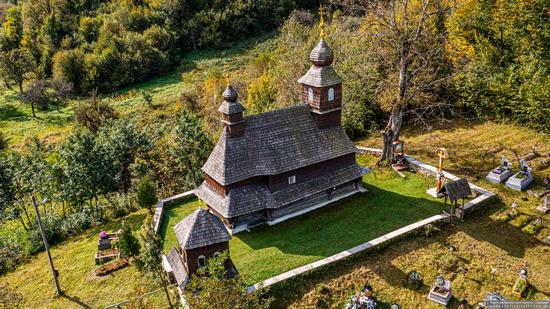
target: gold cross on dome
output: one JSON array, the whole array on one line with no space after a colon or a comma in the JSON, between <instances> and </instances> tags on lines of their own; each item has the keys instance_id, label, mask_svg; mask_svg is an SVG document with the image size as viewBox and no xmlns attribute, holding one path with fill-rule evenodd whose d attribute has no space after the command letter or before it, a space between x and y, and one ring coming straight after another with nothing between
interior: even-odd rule
<instances>
[{"instance_id":1,"label":"gold cross on dome","mask_svg":"<svg viewBox=\"0 0 550 309\"><path fill-rule=\"evenodd\" d=\"M320 18L320 22L319 26L320 30L320 37L323 38L325 37L325 32L324 27L325 29L324 18L324 12L322 3L320 3L320 12L319 10Z\"/></svg>"}]
</instances>

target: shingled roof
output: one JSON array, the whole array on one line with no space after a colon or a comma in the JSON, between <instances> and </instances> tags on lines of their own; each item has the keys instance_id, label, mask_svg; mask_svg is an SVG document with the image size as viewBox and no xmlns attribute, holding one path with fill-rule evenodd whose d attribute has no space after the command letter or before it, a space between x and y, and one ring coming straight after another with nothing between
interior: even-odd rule
<instances>
[{"instance_id":1,"label":"shingled roof","mask_svg":"<svg viewBox=\"0 0 550 309\"><path fill-rule=\"evenodd\" d=\"M183 290L188 278L188 274L178 253L174 248L173 249L172 247L170 251L166 257L171 267L175 278L178 284L178 287Z\"/></svg>"},{"instance_id":2,"label":"shingled roof","mask_svg":"<svg viewBox=\"0 0 550 309\"><path fill-rule=\"evenodd\" d=\"M250 116L244 118L245 128L243 136L228 139L227 133L224 131L202 170L223 186L256 176L273 175L292 170L355 152L355 146L340 126L320 129L312 116L308 105L298 105L261 114Z\"/></svg>"},{"instance_id":3,"label":"shingled roof","mask_svg":"<svg viewBox=\"0 0 550 309\"><path fill-rule=\"evenodd\" d=\"M231 237L221 220L210 212L200 208L174 226L174 230L180 246L181 247L188 250L228 241L232 238Z\"/></svg>"},{"instance_id":4,"label":"shingled roof","mask_svg":"<svg viewBox=\"0 0 550 309\"><path fill-rule=\"evenodd\" d=\"M445 184L444 189L445 187L445 192L448 196L451 202L452 201L453 202L459 199L464 199L472 195L472 192L469 184L466 178L461 178L461 179Z\"/></svg>"},{"instance_id":5,"label":"shingled roof","mask_svg":"<svg viewBox=\"0 0 550 309\"><path fill-rule=\"evenodd\" d=\"M276 209L297 201L347 182L360 178L370 171L357 164L353 164L320 177L313 178L308 181L302 182L272 193L265 184L252 184L238 187L230 190L228 196L221 196L205 182L197 190L198 196L217 212L223 216L229 218L238 216L264 209Z\"/></svg>"}]
</instances>

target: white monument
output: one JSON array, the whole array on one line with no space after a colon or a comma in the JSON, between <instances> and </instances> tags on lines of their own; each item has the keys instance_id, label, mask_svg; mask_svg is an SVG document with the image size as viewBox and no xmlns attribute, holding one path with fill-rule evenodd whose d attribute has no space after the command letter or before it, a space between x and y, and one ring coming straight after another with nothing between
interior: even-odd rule
<instances>
[{"instance_id":1,"label":"white monument","mask_svg":"<svg viewBox=\"0 0 550 309\"><path fill-rule=\"evenodd\" d=\"M505 156L501 156L501 165L498 167L489 172L487 176L486 175L486 180L493 183L502 183L506 181L510 176L512 176L511 164Z\"/></svg>"},{"instance_id":2,"label":"white monument","mask_svg":"<svg viewBox=\"0 0 550 309\"><path fill-rule=\"evenodd\" d=\"M531 169L524 160L520 160L520 171L515 174L509 178L506 182L506 186L514 190L518 191L522 191L526 189L530 184L533 180L531 173Z\"/></svg>"}]
</instances>

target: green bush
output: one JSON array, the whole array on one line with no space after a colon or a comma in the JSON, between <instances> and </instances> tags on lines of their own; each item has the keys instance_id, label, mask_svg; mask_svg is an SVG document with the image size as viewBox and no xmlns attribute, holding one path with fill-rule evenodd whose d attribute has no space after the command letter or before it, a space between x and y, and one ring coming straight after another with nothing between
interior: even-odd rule
<instances>
[{"instance_id":1,"label":"green bush","mask_svg":"<svg viewBox=\"0 0 550 309\"><path fill-rule=\"evenodd\" d=\"M122 232L119 238L118 243L119 248L122 256L127 257L135 257L139 255L140 249L140 245L137 239L133 234L131 229L129 225L125 225L122 221Z\"/></svg>"},{"instance_id":2,"label":"green bush","mask_svg":"<svg viewBox=\"0 0 550 309\"><path fill-rule=\"evenodd\" d=\"M139 183L136 190L136 197L138 205L142 208L147 208L150 212L152 208L158 201L156 193L156 189L152 181L147 177L143 177Z\"/></svg>"},{"instance_id":3,"label":"green bush","mask_svg":"<svg viewBox=\"0 0 550 309\"><path fill-rule=\"evenodd\" d=\"M533 221L524 227L523 226L522 231L529 235L536 235L542 228L542 222L538 219Z\"/></svg>"}]
</instances>

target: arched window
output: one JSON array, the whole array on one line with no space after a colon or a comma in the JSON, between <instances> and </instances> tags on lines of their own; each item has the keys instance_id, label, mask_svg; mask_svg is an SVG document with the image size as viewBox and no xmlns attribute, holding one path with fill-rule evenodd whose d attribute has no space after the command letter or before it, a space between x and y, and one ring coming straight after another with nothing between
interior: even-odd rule
<instances>
[{"instance_id":1,"label":"arched window","mask_svg":"<svg viewBox=\"0 0 550 309\"><path fill-rule=\"evenodd\" d=\"M334 99L334 89L332 88L331 87L328 91L328 101L333 101Z\"/></svg>"},{"instance_id":2,"label":"arched window","mask_svg":"<svg viewBox=\"0 0 550 309\"><path fill-rule=\"evenodd\" d=\"M216 251L213 256L214 258L218 257L221 253Z\"/></svg>"},{"instance_id":3,"label":"arched window","mask_svg":"<svg viewBox=\"0 0 550 309\"><path fill-rule=\"evenodd\" d=\"M204 255L200 255L198 258L198 264L199 268L206 266L206 259Z\"/></svg>"},{"instance_id":4,"label":"arched window","mask_svg":"<svg viewBox=\"0 0 550 309\"><path fill-rule=\"evenodd\" d=\"M313 100L314 97L313 90L312 88L308 88L308 100L311 100L309 101Z\"/></svg>"}]
</instances>

